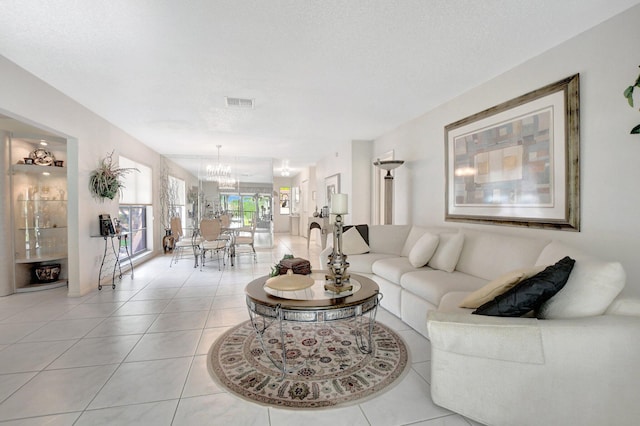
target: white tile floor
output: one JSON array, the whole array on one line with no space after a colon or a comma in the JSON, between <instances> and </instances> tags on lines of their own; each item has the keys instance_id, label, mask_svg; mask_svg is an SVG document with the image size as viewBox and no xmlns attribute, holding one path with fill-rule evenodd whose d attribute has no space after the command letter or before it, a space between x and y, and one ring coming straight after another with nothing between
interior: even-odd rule
<instances>
[{"instance_id":1,"label":"white tile floor","mask_svg":"<svg viewBox=\"0 0 640 426\"><path fill-rule=\"evenodd\" d=\"M242 400L228 393L214 382L207 372L206 355L214 340L231 326L248 319L244 298L244 286L253 279L269 272L271 266L288 253L311 260L314 269L318 269L318 246L307 251L305 238L275 235L273 247L258 249L258 263L254 264L249 256L240 257L233 268L228 266L219 272L215 261L208 261L204 270L194 269L192 259L184 259L170 268L168 255L156 258L136 268L134 280L126 275L115 291L108 286L80 298L67 298L66 288L0 297L0 424L5 425L269 425L381 425L466 426L478 424L436 406L430 399L429 378L429 342L388 312L380 310L377 318L400 333L409 346L412 367L401 382L392 389L370 400L349 407L316 411L296 411L265 407Z\"/></svg>"}]
</instances>

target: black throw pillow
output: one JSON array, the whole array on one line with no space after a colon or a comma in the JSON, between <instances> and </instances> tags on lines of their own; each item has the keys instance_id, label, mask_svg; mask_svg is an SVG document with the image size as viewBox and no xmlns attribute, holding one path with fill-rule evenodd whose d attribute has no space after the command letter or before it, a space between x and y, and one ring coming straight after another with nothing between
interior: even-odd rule
<instances>
[{"instance_id":1,"label":"black throw pillow","mask_svg":"<svg viewBox=\"0 0 640 426\"><path fill-rule=\"evenodd\" d=\"M355 227L358 232L361 236L366 244L369 245L369 232L367 223L362 225L349 225L343 226L343 233L347 231L349 229L353 227Z\"/></svg>"},{"instance_id":2,"label":"black throw pillow","mask_svg":"<svg viewBox=\"0 0 640 426\"><path fill-rule=\"evenodd\" d=\"M555 264L548 267L536 275L521 282L506 292L481 306L474 311L473 314L494 316L513 317L519 317L533 310L538 310L541 305L562 289L566 283L573 267L576 261L568 257L565 257Z\"/></svg>"}]
</instances>

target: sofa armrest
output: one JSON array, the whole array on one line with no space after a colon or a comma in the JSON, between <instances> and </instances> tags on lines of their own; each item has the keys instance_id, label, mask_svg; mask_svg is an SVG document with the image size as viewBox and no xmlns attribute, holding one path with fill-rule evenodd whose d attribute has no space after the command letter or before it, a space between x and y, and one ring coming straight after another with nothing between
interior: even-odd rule
<instances>
[{"instance_id":1,"label":"sofa armrest","mask_svg":"<svg viewBox=\"0 0 640 426\"><path fill-rule=\"evenodd\" d=\"M640 335L640 317L616 315L606 315L572 319L540 320L533 318L515 318L493 317L461 313L432 311L428 315L428 330L432 346L444 351L458 354L491 359L528 363L544 363L555 356L561 358L572 354L579 355L581 351L594 355L602 349L610 357L611 348L619 349L623 359L632 353L635 358L640 351L640 340L631 342L632 336Z\"/></svg>"},{"instance_id":2,"label":"sofa armrest","mask_svg":"<svg viewBox=\"0 0 640 426\"><path fill-rule=\"evenodd\" d=\"M640 299L634 298L618 298L611 303L607 310L607 314L619 315L638 316L640 317Z\"/></svg>"},{"instance_id":3,"label":"sofa armrest","mask_svg":"<svg viewBox=\"0 0 640 426\"><path fill-rule=\"evenodd\" d=\"M640 352L640 317L619 315L605 315L573 319L539 320L532 318L502 318L441 312L431 312L428 316L428 326L431 343L431 391L433 400L436 404L485 424L504 425L571 425L635 424L640 416L640 405L637 401L637 385L640 381L640 370L637 366Z\"/></svg>"},{"instance_id":4,"label":"sofa armrest","mask_svg":"<svg viewBox=\"0 0 640 426\"><path fill-rule=\"evenodd\" d=\"M540 329L538 325L538 320L534 318L503 318L474 315L468 313L429 311L427 321L428 332L432 346L441 350L467 356L486 358L498 360L540 364L544 363L544 354Z\"/></svg>"}]
</instances>

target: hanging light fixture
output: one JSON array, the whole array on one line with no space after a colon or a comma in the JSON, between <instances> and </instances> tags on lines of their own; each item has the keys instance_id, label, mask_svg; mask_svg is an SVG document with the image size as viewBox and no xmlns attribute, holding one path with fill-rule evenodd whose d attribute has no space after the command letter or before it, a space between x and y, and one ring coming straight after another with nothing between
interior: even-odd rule
<instances>
[{"instance_id":1,"label":"hanging light fixture","mask_svg":"<svg viewBox=\"0 0 640 426\"><path fill-rule=\"evenodd\" d=\"M237 180L232 177L222 177L218 179L218 188L221 190L235 190L236 188L236 181Z\"/></svg>"},{"instance_id":2,"label":"hanging light fixture","mask_svg":"<svg viewBox=\"0 0 640 426\"><path fill-rule=\"evenodd\" d=\"M231 171L230 165L226 164L222 164L220 160L220 151L221 145L216 145L218 152L218 158L217 164L213 165L207 165L206 170L206 177L208 181L215 181L220 184L224 181L232 180Z\"/></svg>"}]
</instances>

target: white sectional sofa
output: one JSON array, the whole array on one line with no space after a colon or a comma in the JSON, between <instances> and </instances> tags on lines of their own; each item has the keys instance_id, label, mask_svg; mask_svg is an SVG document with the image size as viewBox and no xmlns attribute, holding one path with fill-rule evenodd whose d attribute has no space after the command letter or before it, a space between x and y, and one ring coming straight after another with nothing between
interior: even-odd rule
<instances>
[{"instance_id":1,"label":"white sectional sofa","mask_svg":"<svg viewBox=\"0 0 640 426\"><path fill-rule=\"evenodd\" d=\"M431 228L403 225L369 226L369 253L348 255L349 271L369 277L377 282L383 295L382 305L431 341L431 393L435 403L486 425L636 425L640 417L640 404L636 397L640 379L640 300L616 298L626 281L620 263L598 260L575 248L550 240L510 236L498 233L451 227ZM566 255L577 260L565 287L544 305L542 311L548 319L491 317L471 314L473 309L459 308L459 303L472 292L510 271L555 263ZM426 233L439 236L439 245L430 261L432 266L416 267L413 249ZM321 253L321 264L326 265L329 247ZM461 238L463 246L457 251Z\"/></svg>"},{"instance_id":2,"label":"white sectional sofa","mask_svg":"<svg viewBox=\"0 0 640 426\"><path fill-rule=\"evenodd\" d=\"M427 313L441 306L451 309L468 292L478 289L499 276L515 269L534 266L543 248L549 244L550 240L514 237L495 233L481 232L463 228L435 227L422 227L407 225L369 225L369 253L348 255L349 271L369 277L377 283L383 296L381 305L423 335L427 336ZM439 270L428 266L416 267L410 263L409 256L413 248L425 233L438 235L440 239L434 257L439 257ZM328 247L320 255L321 265L326 265L333 247ZM451 241L453 237L462 238L461 249L456 252L455 241Z\"/></svg>"}]
</instances>

